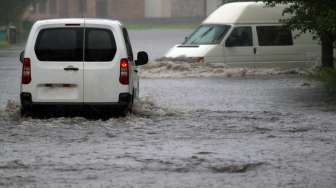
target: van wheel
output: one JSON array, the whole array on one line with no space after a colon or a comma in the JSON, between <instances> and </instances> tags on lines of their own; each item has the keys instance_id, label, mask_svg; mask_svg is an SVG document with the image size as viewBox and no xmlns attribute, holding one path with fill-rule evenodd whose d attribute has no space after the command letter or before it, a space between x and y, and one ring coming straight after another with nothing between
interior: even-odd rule
<instances>
[{"instance_id":1,"label":"van wheel","mask_svg":"<svg viewBox=\"0 0 336 188\"><path fill-rule=\"evenodd\" d=\"M129 105L128 110L131 114L133 112L134 98L135 94L135 90L133 88L133 94L131 98L130 104Z\"/></svg>"},{"instance_id":2,"label":"van wheel","mask_svg":"<svg viewBox=\"0 0 336 188\"><path fill-rule=\"evenodd\" d=\"M32 109L27 107L21 107L20 109L20 113L21 117L29 117L33 115Z\"/></svg>"},{"instance_id":3,"label":"van wheel","mask_svg":"<svg viewBox=\"0 0 336 188\"><path fill-rule=\"evenodd\" d=\"M121 117L126 117L127 116L129 112L128 108L123 108L119 110L118 116Z\"/></svg>"}]
</instances>

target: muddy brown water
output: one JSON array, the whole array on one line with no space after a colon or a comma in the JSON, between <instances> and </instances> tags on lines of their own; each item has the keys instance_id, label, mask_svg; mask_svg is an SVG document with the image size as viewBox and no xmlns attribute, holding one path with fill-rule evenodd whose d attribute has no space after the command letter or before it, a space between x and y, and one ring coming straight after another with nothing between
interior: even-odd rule
<instances>
[{"instance_id":1,"label":"muddy brown water","mask_svg":"<svg viewBox=\"0 0 336 188\"><path fill-rule=\"evenodd\" d=\"M44 119L20 118L19 113L19 103L18 99L20 68L16 58L9 55L0 58L0 187L156 187L217 187L268 187L320 187L333 188L336 184L336 115L336 105L328 99L319 83L308 81L296 71L237 69L191 66L184 64L151 65L142 69L141 90L140 100L136 102L134 113L124 118L112 118L106 121L100 120L89 120L82 117L68 118L64 117Z\"/></svg>"}]
</instances>

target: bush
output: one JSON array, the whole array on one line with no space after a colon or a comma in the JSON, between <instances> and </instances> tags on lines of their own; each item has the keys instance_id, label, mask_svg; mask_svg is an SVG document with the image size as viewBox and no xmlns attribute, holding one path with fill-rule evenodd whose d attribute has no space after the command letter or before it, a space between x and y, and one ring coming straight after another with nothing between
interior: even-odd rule
<instances>
[{"instance_id":1,"label":"bush","mask_svg":"<svg viewBox=\"0 0 336 188\"><path fill-rule=\"evenodd\" d=\"M7 48L11 47L10 46L10 44L6 41L0 41L0 49Z\"/></svg>"},{"instance_id":2,"label":"bush","mask_svg":"<svg viewBox=\"0 0 336 188\"><path fill-rule=\"evenodd\" d=\"M310 73L310 78L321 82L323 83L328 93L332 94L336 94L336 69L332 68L324 68L326 69L322 69L313 73Z\"/></svg>"}]
</instances>

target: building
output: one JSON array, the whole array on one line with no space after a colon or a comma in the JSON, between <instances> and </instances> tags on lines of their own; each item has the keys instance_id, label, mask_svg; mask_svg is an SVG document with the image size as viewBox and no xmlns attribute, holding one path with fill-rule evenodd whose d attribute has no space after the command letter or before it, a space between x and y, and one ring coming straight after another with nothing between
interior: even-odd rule
<instances>
[{"instance_id":1,"label":"building","mask_svg":"<svg viewBox=\"0 0 336 188\"><path fill-rule=\"evenodd\" d=\"M51 18L81 17L85 16L86 17L111 18L116 19L128 20L145 18L144 5L145 7L144 0L46 0L38 3L33 4L28 10L27 14L25 16L26 19L33 20Z\"/></svg>"},{"instance_id":2,"label":"building","mask_svg":"<svg viewBox=\"0 0 336 188\"><path fill-rule=\"evenodd\" d=\"M194 17L201 18L205 17L227 0L45 0L34 4L29 8L25 17L27 20L33 20L51 18L81 17L88 17L109 18L123 20L139 20L147 18L189 18Z\"/></svg>"},{"instance_id":3,"label":"building","mask_svg":"<svg viewBox=\"0 0 336 188\"><path fill-rule=\"evenodd\" d=\"M205 17L215 10L221 5L227 1L225 0L145 0L145 16L148 18L174 18L197 17Z\"/></svg>"},{"instance_id":4,"label":"building","mask_svg":"<svg viewBox=\"0 0 336 188\"><path fill-rule=\"evenodd\" d=\"M148 18L162 18L193 17L204 17L204 4L205 0L146 0L145 3L145 16Z\"/></svg>"}]
</instances>

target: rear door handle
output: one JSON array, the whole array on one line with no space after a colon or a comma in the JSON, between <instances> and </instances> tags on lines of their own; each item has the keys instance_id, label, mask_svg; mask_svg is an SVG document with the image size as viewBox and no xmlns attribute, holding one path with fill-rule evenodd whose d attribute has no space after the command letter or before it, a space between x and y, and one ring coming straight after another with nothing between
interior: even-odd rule
<instances>
[{"instance_id":1,"label":"rear door handle","mask_svg":"<svg viewBox=\"0 0 336 188\"><path fill-rule=\"evenodd\" d=\"M69 66L63 69L66 71L79 71L79 68L71 66Z\"/></svg>"},{"instance_id":2,"label":"rear door handle","mask_svg":"<svg viewBox=\"0 0 336 188\"><path fill-rule=\"evenodd\" d=\"M138 73L138 70L134 70L135 73Z\"/></svg>"}]
</instances>

